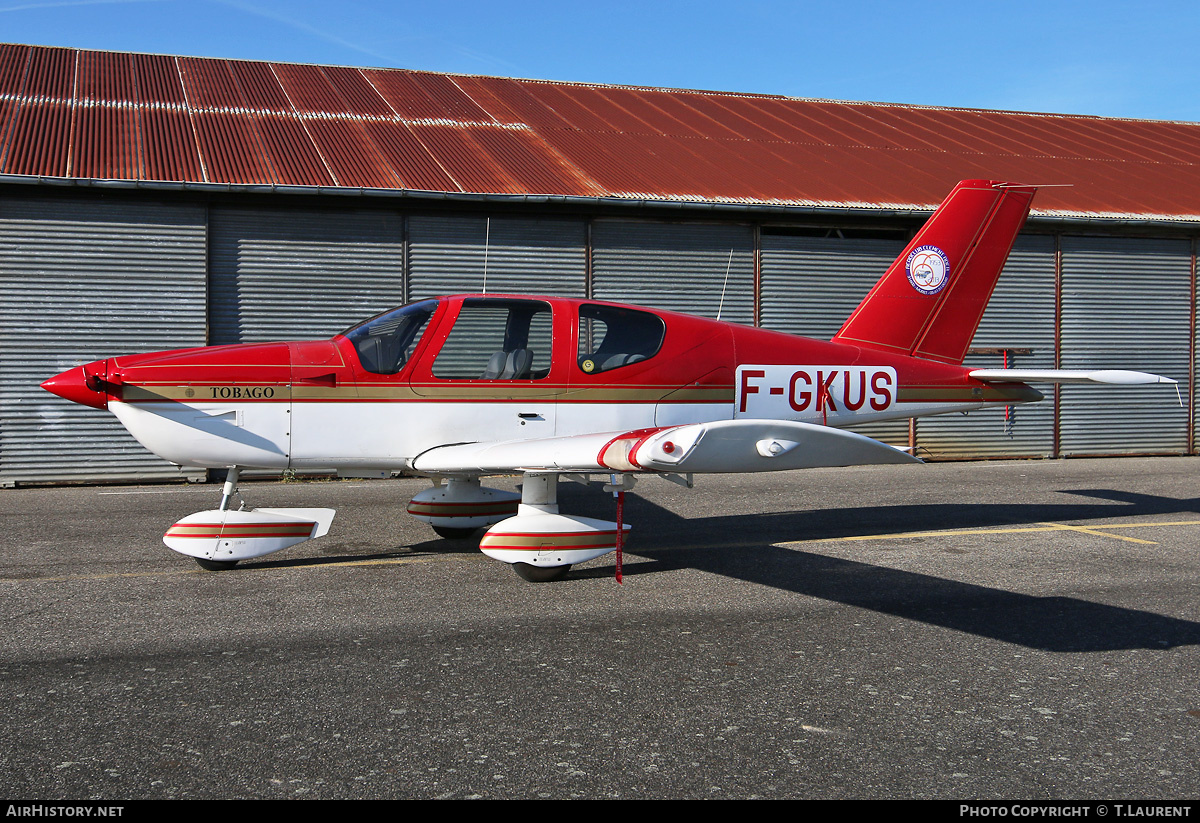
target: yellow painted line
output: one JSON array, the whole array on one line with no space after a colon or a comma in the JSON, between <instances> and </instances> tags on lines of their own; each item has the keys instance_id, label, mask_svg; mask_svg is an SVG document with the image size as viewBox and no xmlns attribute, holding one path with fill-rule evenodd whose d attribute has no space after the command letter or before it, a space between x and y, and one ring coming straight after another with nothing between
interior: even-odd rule
<instances>
[{"instance_id":1,"label":"yellow painted line","mask_svg":"<svg viewBox=\"0 0 1200 823\"><path fill-rule=\"evenodd\" d=\"M949 530L918 532L891 533L879 535L859 535L831 538L820 538L797 541L790 541L774 544L780 546L827 542L851 542L933 537L982 535L991 534L1030 533L1053 531L1054 529L1046 526L999 529Z\"/></svg>"},{"instance_id":2,"label":"yellow painted line","mask_svg":"<svg viewBox=\"0 0 1200 823\"><path fill-rule=\"evenodd\" d=\"M296 565L272 566L236 566L232 573L241 574L259 571L280 571L304 569L331 569L355 566L397 565L462 559L462 555L434 555L414 557L384 558L379 559L314 562L297 559ZM222 574L222 572L215 572L198 568L185 568L177 570L166 570L120 573L107 573L88 575L70 575L51 577L34 577L0 578L0 584L14 583L90 581L148 577Z\"/></svg>"},{"instance_id":3,"label":"yellow painted line","mask_svg":"<svg viewBox=\"0 0 1200 823\"><path fill-rule=\"evenodd\" d=\"M1029 533L1041 533L1057 531L1074 531L1147 545L1158 545L1157 542L1105 533L1109 530L1163 527L1192 526L1200 525L1200 520L1108 524L1101 527L1093 528L1046 522L1036 526L1006 528L892 533L877 535L858 535L842 537L780 542L772 545L783 547L826 542L848 542L879 541L954 536L995 535Z\"/></svg>"},{"instance_id":4,"label":"yellow painted line","mask_svg":"<svg viewBox=\"0 0 1200 823\"><path fill-rule=\"evenodd\" d=\"M1147 545L1159 545L1155 542L1126 536L1109 534L1104 531L1084 527L1053 523L1049 523L1045 525L1052 526L1055 530L1074 531L1099 536Z\"/></svg>"},{"instance_id":5,"label":"yellow painted line","mask_svg":"<svg viewBox=\"0 0 1200 823\"><path fill-rule=\"evenodd\" d=\"M1159 522L1111 524L1100 527L1107 530L1112 529L1137 528L1159 526L1183 526L1200 525L1200 520L1193 520L1189 521L1181 521Z\"/></svg>"}]
</instances>

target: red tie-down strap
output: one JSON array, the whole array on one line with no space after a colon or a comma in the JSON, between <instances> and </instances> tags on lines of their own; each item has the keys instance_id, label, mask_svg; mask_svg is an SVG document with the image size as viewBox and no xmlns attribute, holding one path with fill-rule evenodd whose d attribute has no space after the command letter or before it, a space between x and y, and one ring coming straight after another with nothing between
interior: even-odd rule
<instances>
[{"instance_id":1,"label":"red tie-down strap","mask_svg":"<svg viewBox=\"0 0 1200 823\"><path fill-rule=\"evenodd\" d=\"M616 559L615 572L616 580L619 584L623 584L622 564L623 530L623 511L625 492L622 490L617 492L616 531L616 544L615 555Z\"/></svg>"}]
</instances>

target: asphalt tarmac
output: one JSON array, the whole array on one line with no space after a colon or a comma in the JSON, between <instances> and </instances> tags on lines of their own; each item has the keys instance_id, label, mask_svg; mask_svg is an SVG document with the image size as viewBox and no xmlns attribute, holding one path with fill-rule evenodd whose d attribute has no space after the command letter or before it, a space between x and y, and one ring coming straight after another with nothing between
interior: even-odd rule
<instances>
[{"instance_id":1,"label":"asphalt tarmac","mask_svg":"<svg viewBox=\"0 0 1200 823\"><path fill-rule=\"evenodd\" d=\"M628 499L624 517L634 528L619 586L611 555L576 568L563 582L532 585L478 552L473 541L444 541L403 512L409 498L428 484L419 480L244 483L244 496L256 506L331 506L339 509L329 536L225 572L207 572L161 545L160 534L180 516L216 506L220 486L32 488L0 491L0 684L0 796L38 801L173 798L917 798L1040 800L1193 799L1200 796L1200 462L1194 457L935 464L699 478L691 492L658 478L643 479ZM612 495L564 481L559 495L564 512L613 519Z\"/></svg>"}]
</instances>

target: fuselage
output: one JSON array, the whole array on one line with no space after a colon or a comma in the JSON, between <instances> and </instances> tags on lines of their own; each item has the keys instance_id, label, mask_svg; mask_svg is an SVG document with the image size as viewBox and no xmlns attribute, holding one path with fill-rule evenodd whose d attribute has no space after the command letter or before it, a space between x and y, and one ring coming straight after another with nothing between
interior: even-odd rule
<instances>
[{"instance_id":1,"label":"fuselage","mask_svg":"<svg viewBox=\"0 0 1200 823\"><path fill-rule=\"evenodd\" d=\"M521 296L465 295L418 302L379 316L329 340L233 345L114 357L82 366L46 381L45 388L72 400L112 411L146 448L175 464L210 467L405 469L423 451L447 444L570 436L742 418L784 419L842 427L861 423L1040 400L1042 395L1021 383L988 384L972 379L962 366L672 313L589 300Z\"/></svg>"}]
</instances>

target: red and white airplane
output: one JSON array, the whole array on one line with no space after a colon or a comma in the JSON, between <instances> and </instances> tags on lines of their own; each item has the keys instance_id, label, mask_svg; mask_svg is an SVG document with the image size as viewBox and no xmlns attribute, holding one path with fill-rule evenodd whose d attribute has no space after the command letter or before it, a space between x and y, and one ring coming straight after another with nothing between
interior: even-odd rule
<instances>
[{"instance_id":1,"label":"red and white airplane","mask_svg":"<svg viewBox=\"0 0 1200 823\"><path fill-rule=\"evenodd\" d=\"M412 498L407 510L446 537L460 537L487 526L479 548L532 581L560 578L570 566L618 549L628 525L558 513L556 489L559 476L612 475L607 491L622 492L641 474L659 474L689 484L693 474L919 462L907 452L841 428L851 424L1037 401L1043 397L1025 381L1131 383L1176 382L1145 373L968 369L962 361L1037 189L994 181L972 180L958 184L829 342L674 313L592 300L482 294L425 299L379 315L328 340L234 345L114 357L82 365L43 382L43 388L67 399L113 413L145 447L174 464L229 469L219 508L185 517L167 531L163 542L208 568L222 568L327 534L334 512L330 509L238 509L230 507L241 468L395 470L433 478L435 485ZM481 476L524 474L520 494L483 487Z\"/></svg>"}]
</instances>

